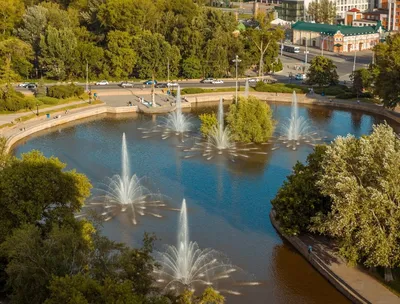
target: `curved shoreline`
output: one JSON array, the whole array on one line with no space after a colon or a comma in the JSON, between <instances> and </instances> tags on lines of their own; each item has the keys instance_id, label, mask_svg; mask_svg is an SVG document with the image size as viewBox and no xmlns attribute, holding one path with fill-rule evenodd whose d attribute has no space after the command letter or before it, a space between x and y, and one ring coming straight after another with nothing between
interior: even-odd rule
<instances>
[{"instance_id":1,"label":"curved shoreline","mask_svg":"<svg viewBox=\"0 0 400 304\"><path fill-rule=\"evenodd\" d=\"M399 303L400 299L393 293L378 281L357 267L348 267L345 261L335 255L333 251L329 248L311 237L303 236L303 238L296 236L288 236L282 233L279 222L275 217L275 211L272 209L269 215L272 224L282 238L286 240L325 278L339 291L353 303L364 304L380 303L391 304ZM323 257L329 255L331 260L327 262ZM312 249L311 254L308 250L308 245L312 245ZM304 238L310 242L305 241Z\"/></svg>"},{"instance_id":2,"label":"curved shoreline","mask_svg":"<svg viewBox=\"0 0 400 304\"><path fill-rule=\"evenodd\" d=\"M55 119L47 119L44 117L27 121L22 131L18 131L19 124L4 132L7 139L6 148L6 152L9 152L16 143L26 137L43 130L92 116L108 113L112 114L127 113L137 113L141 110L136 106L112 107L105 105L96 106L98 105L69 111L71 112L66 115L59 115L62 117ZM345 101L335 101L331 102L326 98L311 98L304 94L298 96L298 103L301 104L315 105L364 111L370 113L384 116L400 124L400 115L393 111L388 110L381 106L364 103L357 104L353 102ZM206 103L218 101L221 96L225 100L233 101L233 96L232 92L225 92L223 93L207 93L190 95L184 96L188 102L182 103L182 108L189 108ZM251 95L255 96L267 102L291 103L292 99L292 94L288 93L271 93L251 92Z\"/></svg>"}]
</instances>

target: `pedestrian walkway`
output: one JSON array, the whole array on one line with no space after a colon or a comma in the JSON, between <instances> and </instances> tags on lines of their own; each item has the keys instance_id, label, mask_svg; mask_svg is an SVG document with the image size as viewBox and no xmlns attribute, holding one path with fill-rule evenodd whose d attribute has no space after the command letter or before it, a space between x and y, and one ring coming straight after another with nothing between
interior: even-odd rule
<instances>
[{"instance_id":1,"label":"pedestrian walkway","mask_svg":"<svg viewBox=\"0 0 400 304\"><path fill-rule=\"evenodd\" d=\"M283 237L289 241L318 271L340 291L354 303L392 304L400 304L400 298L384 286L377 280L360 267L352 267L347 265L346 261L339 256L333 242L326 239L326 238L309 234L304 234L300 236L286 236L281 233L279 223L275 218L275 212L271 210L270 218L273 225Z\"/></svg>"}]
</instances>

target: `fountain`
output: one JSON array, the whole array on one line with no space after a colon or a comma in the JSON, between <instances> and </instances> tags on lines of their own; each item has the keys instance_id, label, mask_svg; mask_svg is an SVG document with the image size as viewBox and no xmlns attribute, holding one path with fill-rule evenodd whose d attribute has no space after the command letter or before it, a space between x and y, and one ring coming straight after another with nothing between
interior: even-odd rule
<instances>
[{"instance_id":1,"label":"fountain","mask_svg":"<svg viewBox=\"0 0 400 304\"><path fill-rule=\"evenodd\" d=\"M241 269L231 264L225 255L213 249L200 249L197 243L189 241L189 235L186 202L183 198L182 206L180 211L178 237L177 247L169 245L164 253L156 252L156 259L160 267L154 270L156 277L156 282L165 288L163 289L168 292L174 290L180 293L185 289L190 289L194 291L206 286L211 286L220 292L224 292L235 295L240 295L240 291L227 289L219 289L217 284L221 281L233 280L233 273L244 273ZM236 286L246 286L259 285L259 282L245 281L247 282L236 282Z\"/></svg>"},{"instance_id":2,"label":"fountain","mask_svg":"<svg viewBox=\"0 0 400 304\"><path fill-rule=\"evenodd\" d=\"M217 115L217 125L213 127L207 137L207 141L196 142L193 148L183 150L186 152L193 152L200 151L204 157L208 160L212 159L216 154L221 155L225 153L233 162L235 157L242 157L247 158L249 157L248 152L259 154L267 154L264 152L256 152L253 150L258 150L258 148L245 146L246 147L240 147L236 144L232 138L229 128L224 126L224 118L223 99L220 97ZM189 158L194 156L193 154L191 155L186 155L185 158Z\"/></svg>"},{"instance_id":3,"label":"fountain","mask_svg":"<svg viewBox=\"0 0 400 304\"><path fill-rule=\"evenodd\" d=\"M102 205L105 210L101 214L106 222L116 215L118 211L123 212L129 211L130 213L132 223L136 225L137 223L137 214L142 216L149 215L159 218L163 217L153 209L167 206L160 199L155 199L155 195L150 193L148 189L142 185L142 180L135 175L131 175L130 170L130 166L128 153L125 133L123 133L122 140L122 170L121 175L115 175L111 178L108 179L108 183L102 185L105 186L98 190L104 194L97 197L88 205Z\"/></svg>"},{"instance_id":4,"label":"fountain","mask_svg":"<svg viewBox=\"0 0 400 304\"><path fill-rule=\"evenodd\" d=\"M163 118L162 122L154 128L150 130L145 130L143 133L146 135L142 138L147 138L156 133L161 133L162 139L166 139L173 135L181 136L182 140L186 133L190 131L192 124L190 120L190 116L182 113L182 108L181 91L180 86L178 86L176 100L176 109L172 112L168 114L166 118Z\"/></svg>"},{"instance_id":5,"label":"fountain","mask_svg":"<svg viewBox=\"0 0 400 304\"><path fill-rule=\"evenodd\" d=\"M298 106L296 93L294 90L293 93L291 107L291 116L287 123L282 124L282 134L284 134L277 139L281 140L288 147L295 151L302 141L303 142L308 144L312 144L317 138L312 137L318 134L312 131L310 126L304 117L299 116L298 110Z\"/></svg>"}]
</instances>

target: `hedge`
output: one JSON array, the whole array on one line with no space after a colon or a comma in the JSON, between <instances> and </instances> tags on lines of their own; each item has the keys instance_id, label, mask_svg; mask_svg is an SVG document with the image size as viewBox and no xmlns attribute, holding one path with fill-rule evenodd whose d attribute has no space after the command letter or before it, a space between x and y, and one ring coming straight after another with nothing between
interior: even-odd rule
<instances>
[{"instance_id":1,"label":"hedge","mask_svg":"<svg viewBox=\"0 0 400 304\"><path fill-rule=\"evenodd\" d=\"M44 104L51 105L55 105L59 103L59 99L47 96L43 97L39 97L38 100L39 100Z\"/></svg>"},{"instance_id":2,"label":"hedge","mask_svg":"<svg viewBox=\"0 0 400 304\"><path fill-rule=\"evenodd\" d=\"M184 88L186 89L182 89L181 94L193 94L204 93L204 89L200 88Z\"/></svg>"},{"instance_id":3,"label":"hedge","mask_svg":"<svg viewBox=\"0 0 400 304\"><path fill-rule=\"evenodd\" d=\"M308 93L308 88L297 85L291 84L280 84L282 83L274 84L267 84L260 81L259 83L258 81L255 87L255 90L259 92L265 92L286 93L291 93L296 90L296 93Z\"/></svg>"},{"instance_id":4,"label":"hedge","mask_svg":"<svg viewBox=\"0 0 400 304\"><path fill-rule=\"evenodd\" d=\"M59 99L63 99L68 98L74 96L78 96L83 95L84 91L83 87L77 86L73 84L69 85L57 85L48 87L47 96L52 97Z\"/></svg>"}]
</instances>

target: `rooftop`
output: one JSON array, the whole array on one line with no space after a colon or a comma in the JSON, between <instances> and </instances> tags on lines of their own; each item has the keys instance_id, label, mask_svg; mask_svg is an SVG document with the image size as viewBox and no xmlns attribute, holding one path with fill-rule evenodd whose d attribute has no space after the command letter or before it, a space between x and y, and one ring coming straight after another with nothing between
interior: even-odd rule
<instances>
[{"instance_id":1,"label":"rooftop","mask_svg":"<svg viewBox=\"0 0 400 304\"><path fill-rule=\"evenodd\" d=\"M352 8L352 9L347 12L359 12L361 11L356 8Z\"/></svg>"},{"instance_id":2,"label":"rooftop","mask_svg":"<svg viewBox=\"0 0 400 304\"><path fill-rule=\"evenodd\" d=\"M301 31L305 31L318 32L322 34L332 36L339 31L345 36L350 36L375 33L378 31L377 30L376 26L367 26L359 27L340 25L321 24L317 23L312 23L301 21L299 21L292 25L292 29Z\"/></svg>"}]
</instances>

